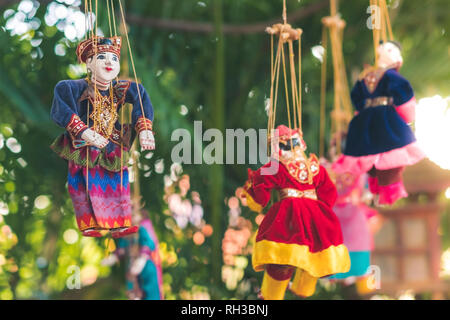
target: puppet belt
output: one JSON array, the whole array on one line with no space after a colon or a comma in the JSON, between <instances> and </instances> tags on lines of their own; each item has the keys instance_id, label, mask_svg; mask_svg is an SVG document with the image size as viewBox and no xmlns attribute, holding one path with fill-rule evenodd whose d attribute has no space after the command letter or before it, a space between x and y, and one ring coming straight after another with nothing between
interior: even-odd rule
<instances>
[{"instance_id":1,"label":"puppet belt","mask_svg":"<svg viewBox=\"0 0 450 320\"><path fill-rule=\"evenodd\" d=\"M372 99L368 98L365 102L365 108L372 107L382 106L393 105L393 98L391 97L380 96Z\"/></svg>"},{"instance_id":2,"label":"puppet belt","mask_svg":"<svg viewBox=\"0 0 450 320\"><path fill-rule=\"evenodd\" d=\"M315 200L317 200L317 197L315 189L304 190L300 190L289 188L284 188L279 191L280 199L281 200L285 199L286 198L307 198Z\"/></svg>"}]
</instances>

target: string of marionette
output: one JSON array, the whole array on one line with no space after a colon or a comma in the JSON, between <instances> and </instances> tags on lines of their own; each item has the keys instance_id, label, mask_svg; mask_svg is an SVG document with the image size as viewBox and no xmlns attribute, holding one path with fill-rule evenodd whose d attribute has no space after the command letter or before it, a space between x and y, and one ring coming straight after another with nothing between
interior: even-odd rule
<instances>
[{"instance_id":1,"label":"string of marionette","mask_svg":"<svg viewBox=\"0 0 450 320\"><path fill-rule=\"evenodd\" d=\"M266 28L266 32L271 35L271 82L270 95L268 107L268 122L267 126L268 138L270 142L269 149L269 154L273 154L274 148L275 127L278 99L279 80L282 64L282 69L285 91L285 99L288 122L288 126L290 130L297 129L301 134L302 130L302 95L301 62L301 38L303 31L301 28L294 28L287 23L286 4L286 0L283 0L283 14L282 12L283 23L278 23ZM296 72L294 42L298 40L298 79ZM275 54L274 50L274 44L276 38L278 42ZM290 86L288 82L288 73L287 69L289 70L290 80ZM307 158L302 150L301 152L307 162ZM308 173L309 179L312 179L312 175ZM289 96L289 87L291 92L291 99ZM288 55L288 59L286 59L286 50ZM292 144L292 136L291 138L291 146Z\"/></svg>"},{"instance_id":2,"label":"string of marionette","mask_svg":"<svg viewBox=\"0 0 450 320\"><path fill-rule=\"evenodd\" d=\"M352 118L352 104L349 91L348 81L343 54L343 36L346 23L338 13L338 0L330 0L330 15L322 18L323 29L322 30L322 46L324 50L322 58L321 75L320 108L319 149L319 153L320 157L324 157L325 153L326 110L327 70L328 38L330 38L333 70L333 80L334 92L333 109L331 113L331 124L330 135L335 148L335 156L339 156L342 152L343 134L347 128L349 123ZM374 19L373 24L379 22L381 28L373 27L373 38L375 58L374 69L378 66L378 56L376 51L381 39L384 43L389 40L393 40L393 35L387 7L386 0L370 0L371 8L379 8L379 12L371 12ZM378 17L379 21L375 21Z\"/></svg>"}]
</instances>

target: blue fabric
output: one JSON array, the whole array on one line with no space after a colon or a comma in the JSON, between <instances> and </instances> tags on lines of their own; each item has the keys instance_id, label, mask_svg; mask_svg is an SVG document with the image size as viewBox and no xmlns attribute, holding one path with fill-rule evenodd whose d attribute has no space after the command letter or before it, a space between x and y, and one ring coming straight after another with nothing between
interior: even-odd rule
<instances>
[{"instance_id":1,"label":"blue fabric","mask_svg":"<svg viewBox=\"0 0 450 320\"><path fill-rule=\"evenodd\" d=\"M77 114L86 125L87 123L87 99L80 101L79 100L88 86L87 80L82 79L77 80L63 80L57 83L54 90L54 97L51 112L51 118L61 127L66 128L73 114ZM142 110L139 98L138 90L135 82L130 81L130 85L126 93L125 102L133 105L132 114L132 127L134 127L139 117L142 116ZM153 108L149 97L142 84L139 84L139 90L142 100L142 105L146 118L153 121ZM103 95L109 95L109 90L101 91L99 92ZM119 120L118 120L115 125L118 130L121 126ZM93 121L89 121L89 125L93 126ZM118 112L122 106L123 105L118 105ZM113 80L113 86L117 83ZM90 108L92 113L92 105Z\"/></svg>"},{"instance_id":2,"label":"blue fabric","mask_svg":"<svg viewBox=\"0 0 450 320\"><path fill-rule=\"evenodd\" d=\"M97 168L93 169L89 169L89 181L88 179L89 187L88 185L89 190L92 190L92 186L100 187L105 193L109 185L112 189L112 191L116 191L120 187L121 179L123 188L127 188L129 184L128 174L128 170L124 170L122 178L120 172L107 172L101 168ZM80 186L80 182L83 186L86 184L86 180L82 170L79 170L74 176L69 169L68 178L68 184L76 190L78 191L78 187ZM98 174L100 169L104 172L102 175ZM92 173L95 172L95 175Z\"/></svg>"},{"instance_id":3,"label":"blue fabric","mask_svg":"<svg viewBox=\"0 0 450 320\"><path fill-rule=\"evenodd\" d=\"M155 264L150 260L148 260L143 270L139 276L138 275L138 279L141 289L144 293L143 300L160 300L160 290L158 280L157 268Z\"/></svg>"},{"instance_id":4,"label":"blue fabric","mask_svg":"<svg viewBox=\"0 0 450 320\"><path fill-rule=\"evenodd\" d=\"M351 262L351 266L349 271L345 273L340 273L330 276L329 279L344 279L353 276L362 276L367 274L370 263L370 251L358 251L356 252L349 252Z\"/></svg>"},{"instance_id":5,"label":"blue fabric","mask_svg":"<svg viewBox=\"0 0 450 320\"><path fill-rule=\"evenodd\" d=\"M351 93L352 102L358 113L350 123L344 153L346 155L358 157L383 153L391 150L401 148L415 141L415 137L411 129L398 114L395 108L409 101L414 97L414 93L408 81L404 78L394 69L388 69L381 78L374 92L370 93L363 79L357 81ZM392 97L394 102L392 106L379 106L364 108L367 99L373 99L377 97Z\"/></svg>"},{"instance_id":6,"label":"blue fabric","mask_svg":"<svg viewBox=\"0 0 450 320\"><path fill-rule=\"evenodd\" d=\"M142 271L138 277L138 283L140 288L143 292L143 300L160 300L161 296L159 284L158 271L156 264L153 261L149 259L146 263ZM144 226L140 225L138 233L138 243L140 247L145 246L149 248L153 252L156 248L156 244L149 233ZM117 242L117 247L127 250L132 245L136 238L120 238ZM132 281L126 281L127 290L133 290L134 286Z\"/></svg>"},{"instance_id":7,"label":"blue fabric","mask_svg":"<svg viewBox=\"0 0 450 320\"><path fill-rule=\"evenodd\" d=\"M157 267L153 261L148 260L143 270L138 278L139 283L144 294L143 300L160 300L160 290L158 280L158 272ZM146 228L141 225L139 228L139 245L148 247L152 251L156 250L156 245L154 241L151 237Z\"/></svg>"},{"instance_id":8,"label":"blue fabric","mask_svg":"<svg viewBox=\"0 0 450 320\"><path fill-rule=\"evenodd\" d=\"M156 247L154 240L153 240L148 232L145 227L141 226L140 225L139 232L139 245L148 247L151 250L149 251L153 251L157 248Z\"/></svg>"}]
</instances>

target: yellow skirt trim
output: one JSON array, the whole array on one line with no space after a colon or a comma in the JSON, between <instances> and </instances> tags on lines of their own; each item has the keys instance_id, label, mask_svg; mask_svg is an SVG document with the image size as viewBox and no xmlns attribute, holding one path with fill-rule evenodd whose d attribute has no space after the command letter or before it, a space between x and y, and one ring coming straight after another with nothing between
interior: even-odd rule
<instances>
[{"instance_id":1,"label":"yellow skirt trim","mask_svg":"<svg viewBox=\"0 0 450 320\"><path fill-rule=\"evenodd\" d=\"M273 264L288 265L303 269L312 276L317 278L337 273L341 273L349 271L350 267L350 259L347 247L343 244L336 246L331 246L319 252L311 253L307 245L289 244L275 242L273 241L263 240L255 243L252 259L252 264L255 271L264 271L264 264Z\"/></svg>"},{"instance_id":2,"label":"yellow skirt trim","mask_svg":"<svg viewBox=\"0 0 450 320\"><path fill-rule=\"evenodd\" d=\"M248 207L253 211L258 212L256 213L261 213L263 208L260 204L259 205L245 189L243 192L243 193L246 198Z\"/></svg>"}]
</instances>

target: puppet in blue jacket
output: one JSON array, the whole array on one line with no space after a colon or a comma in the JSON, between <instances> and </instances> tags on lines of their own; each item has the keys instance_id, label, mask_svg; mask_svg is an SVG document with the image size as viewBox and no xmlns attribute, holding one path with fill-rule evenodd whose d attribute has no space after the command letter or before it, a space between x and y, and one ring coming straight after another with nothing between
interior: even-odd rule
<instances>
[{"instance_id":1,"label":"puppet in blue jacket","mask_svg":"<svg viewBox=\"0 0 450 320\"><path fill-rule=\"evenodd\" d=\"M390 41L381 43L377 49L378 59L378 66L366 68L362 73L351 92L352 103L356 109L356 114L350 123L344 152L333 165L333 171L340 173L349 172L356 175L368 172L370 191L378 196L378 204L393 204L396 200L408 196L403 184L402 175L405 166L413 165L424 158L424 154L419 147L415 137L410 127L410 123L414 121L416 103L413 90L410 84L398 71L403 62L400 45L395 42Z\"/></svg>"},{"instance_id":2,"label":"puppet in blue jacket","mask_svg":"<svg viewBox=\"0 0 450 320\"><path fill-rule=\"evenodd\" d=\"M108 230L115 239L135 232L139 229L131 224L131 211L130 190L127 167L130 147L137 134L143 150L151 150L155 148L154 136L152 132L153 108L147 93L142 85L126 80L116 80L120 70L121 37L106 38L94 37L81 42L77 48L77 55L80 63L85 63L89 74L86 79L60 81L55 88L51 116L54 121L66 131L50 146L60 157L68 161L68 187L79 228L84 236L99 237L103 235L102 230ZM122 124L119 116L125 103L131 103L131 125Z\"/></svg>"}]
</instances>

